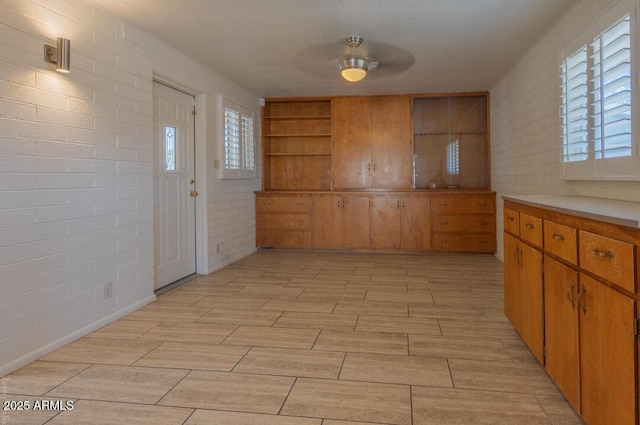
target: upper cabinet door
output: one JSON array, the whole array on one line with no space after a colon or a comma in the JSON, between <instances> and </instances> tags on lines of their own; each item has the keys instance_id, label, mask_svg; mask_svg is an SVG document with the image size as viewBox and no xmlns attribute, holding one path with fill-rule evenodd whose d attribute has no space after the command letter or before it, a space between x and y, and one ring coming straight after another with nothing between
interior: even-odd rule
<instances>
[{"instance_id":1,"label":"upper cabinet door","mask_svg":"<svg viewBox=\"0 0 640 425\"><path fill-rule=\"evenodd\" d=\"M333 182L333 189L359 189L370 188L372 184L371 132L371 97L354 97L352 98L335 98L332 102L332 124L333 146L332 160Z\"/></svg>"},{"instance_id":2,"label":"upper cabinet door","mask_svg":"<svg viewBox=\"0 0 640 425\"><path fill-rule=\"evenodd\" d=\"M382 189L411 189L413 185L413 157L411 123L411 99L407 96L380 96L372 98L371 112L372 158L373 183L372 187Z\"/></svg>"}]
</instances>

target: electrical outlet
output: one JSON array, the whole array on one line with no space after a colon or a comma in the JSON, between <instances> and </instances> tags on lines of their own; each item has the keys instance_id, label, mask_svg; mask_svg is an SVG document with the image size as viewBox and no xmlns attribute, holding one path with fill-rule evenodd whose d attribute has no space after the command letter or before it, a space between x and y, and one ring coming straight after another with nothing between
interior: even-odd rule
<instances>
[{"instance_id":1,"label":"electrical outlet","mask_svg":"<svg viewBox=\"0 0 640 425\"><path fill-rule=\"evenodd\" d=\"M103 299L105 300L110 299L113 295L113 282L106 282L104 286Z\"/></svg>"},{"instance_id":2,"label":"electrical outlet","mask_svg":"<svg viewBox=\"0 0 640 425\"><path fill-rule=\"evenodd\" d=\"M216 246L216 254L220 254L221 252L221 245L219 242Z\"/></svg>"}]
</instances>

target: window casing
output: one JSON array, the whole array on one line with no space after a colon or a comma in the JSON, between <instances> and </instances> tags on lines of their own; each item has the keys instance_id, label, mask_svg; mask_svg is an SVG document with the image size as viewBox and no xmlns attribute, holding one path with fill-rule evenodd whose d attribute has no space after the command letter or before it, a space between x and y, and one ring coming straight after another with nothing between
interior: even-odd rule
<instances>
[{"instance_id":1,"label":"window casing","mask_svg":"<svg viewBox=\"0 0 640 425\"><path fill-rule=\"evenodd\" d=\"M256 169L255 128L255 114L253 110L228 99L221 97L221 107L223 115L223 164L221 178L254 178Z\"/></svg>"},{"instance_id":2,"label":"window casing","mask_svg":"<svg viewBox=\"0 0 640 425\"><path fill-rule=\"evenodd\" d=\"M638 103L633 77L636 63L636 25L633 1L623 0L601 17L587 30L562 50L561 77L562 96L561 101L562 140L561 160L563 177L570 180L638 180L638 144L637 139L638 129L632 118Z\"/></svg>"}]
</instances>

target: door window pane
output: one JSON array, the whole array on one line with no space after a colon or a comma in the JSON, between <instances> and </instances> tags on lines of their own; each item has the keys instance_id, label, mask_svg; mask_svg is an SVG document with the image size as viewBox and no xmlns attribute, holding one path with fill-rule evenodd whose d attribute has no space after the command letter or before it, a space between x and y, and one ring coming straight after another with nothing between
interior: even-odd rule
<instances>
[{"instance_id":1,"label":"door window pane","mask_svg":"<svg viewBox=\"0 0 640 425\"><path fill-rule=\"evenodd\" d=\"M176 128L172 126L165 126L165 171L176 171Z\"/></svg>"}]
</instances>

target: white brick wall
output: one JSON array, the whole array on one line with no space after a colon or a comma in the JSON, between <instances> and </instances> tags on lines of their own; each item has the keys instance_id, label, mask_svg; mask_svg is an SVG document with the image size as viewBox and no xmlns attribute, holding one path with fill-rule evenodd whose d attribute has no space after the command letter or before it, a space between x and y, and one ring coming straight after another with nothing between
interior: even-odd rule
<instances>
[{"instance_id":1,"label":"white brick wall","mask_svg":"<svg viewBox=\"0 0 640 425\"><path fill-rule=\"evenodd\" d=\"M491 91L492 171L492 185L498 196L498 257L503 257L502 234L502 194L571 194L615 199L640 201L640 182L570 182L560 179L560 130L559 51L562 46L577 36L595 18L614 4L616 0L582 0L547 33L526 55Z\"/></svg>"},{"instance_id":2,"label":"white brick wall","mask_svg":"<svg viewBox=\"0 0 640 425\"><path fill-rule=\"evenodd\" d=\"M231 83L125 21L86 0L51 1L45 0L9 0L0 2L0 210L0 376L148 302L153 299L152 122L152 79L155 73L200 93L205 114L201 128L205 129L199 165L206 167L208 204L203 209L207 226L205 271L212 271L255 251L253 191L260 188L260 179L220 181L212 162L221 156L217 98L221 94L258 107L259 97ZM43 44L61 36L71 39L71 75L58 74L43 59ZM114 298L102 301L104 283L114 281Z\"/></svg>"}]
</instances>

